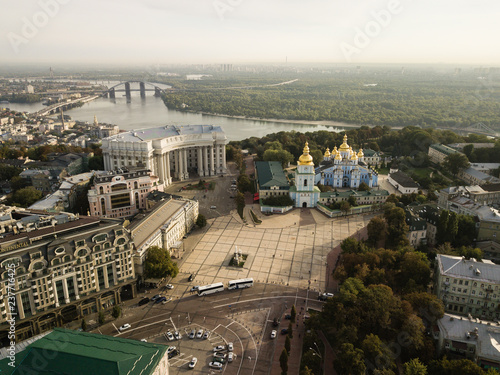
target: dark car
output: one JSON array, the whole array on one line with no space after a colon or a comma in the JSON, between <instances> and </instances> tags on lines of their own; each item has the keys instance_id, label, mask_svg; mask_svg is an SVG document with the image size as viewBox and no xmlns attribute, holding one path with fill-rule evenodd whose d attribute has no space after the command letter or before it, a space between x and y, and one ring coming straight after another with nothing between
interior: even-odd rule
<instances>
[{"instance_id":1,"label":"dark car","mask_svg":"<svg viewBox=\"0 0 500 375\"><path fill-rule=\"evenodd\" d=\"M168 355L169 360L170 359L178 355L179 353L180 352L176 349L172 350Z\"/></svg>"},{"instance_id":2,"label":"dark car","mask_svg":"<svg viewBox=\"0 0 500 375\"><path fill-rule=\"evenodd\" d=\"M292 318L291 314L286 314L285 317L285 319L289 320L293 319Z\"/></svg>"},{"instance_id":3,"label":"dark car","mask_svg":"<svg viewBox=\"0 0 500 375\"><path fill-rule=\"evenodd\" d=\"M281 330L281 334L283 335L288 334L288 329L285 328Z\"/></svg>"},{"instance_id":4,"label":"dark car","mask_svg":"<svg viewBox=\"0 0 500 375\"><path fill-rule=\"evenodd\" d=\"M191 274L188 279L189 282L190 280L190 282L194 280L195 276L194 274Z\"/></svg>"},{"instance_id":5,"label":"dark car","mask_svg":"<svg viewBox=\"0 0 500 375\"><path fill-rule=\"evenodd\" d=\"M161 297L155 300L155 304L160 303L167 300L167 298L165 297Z\"/></svg>"},{"instance_id":6,"label":"dark car","mask_svg":"<svg viewBox=\"0 0 500 375\"><path fill-rule=\"evenodd\" d=\"M150 299L146 297L142 299L141 299L138 304L140 306L144 305L148 303L149 303Z\"/></svg>"},{"instance_id":7,"label":"dark car","mask_svg":"<svg viewBox=\"0 0 500 375\"><path fill-rule=\"evenodd\" d=\"M276 318L274 318L273 323L272 323L274 327L280 326L279 325L279 320Z\"/></svg>"}]
</instances>

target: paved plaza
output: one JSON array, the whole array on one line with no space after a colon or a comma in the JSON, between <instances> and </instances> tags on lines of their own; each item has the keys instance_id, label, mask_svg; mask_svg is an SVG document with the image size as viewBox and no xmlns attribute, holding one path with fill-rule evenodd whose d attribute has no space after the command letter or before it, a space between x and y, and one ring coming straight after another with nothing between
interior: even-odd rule
<instances>
[{"instance_id":1,"label":"paved plaza","mask_svg":"<svg viewBox=\"0 0 500 375\"><path fill-rule=\"evenodd\" d=\"M326 290L325 279L328 253L343 240L366 226L373 215L358 215L337 219L330 219L313 209L296 209L284 215L274 215L268 218L262 216L263 224L256 226L243 224L235 215L222 216L209 221L210 227L181 267L180 272L186 274L192 273L196 275L193 285L202 285L218 282L226 283L230 280L249 277L253 277L256 282L280 284L306 289L309 285L311 290L322 291ZM229 262L234 254L236 247L249 256L242 268L229 266Z\"/></svg>"}]
</instances>

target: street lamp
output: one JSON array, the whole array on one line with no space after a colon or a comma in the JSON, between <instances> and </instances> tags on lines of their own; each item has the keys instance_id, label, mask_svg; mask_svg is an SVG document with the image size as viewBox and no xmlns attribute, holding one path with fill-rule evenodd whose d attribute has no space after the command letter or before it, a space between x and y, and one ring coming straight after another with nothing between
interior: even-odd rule
<instances>
[{"instance_id":1,"label":"street lamp","mask_svg":"<svg viewBox=\"0 0 500 375\"><path fill-rule=\"evenodd\" d=\"M321 354L318 346L316 342L313 342L317 350L313 349L315 348L310 347L308 348L312 351L313 356L316 356L320 358L320 373L323 373L323 358Z\"/></svg>"}]
</instances>

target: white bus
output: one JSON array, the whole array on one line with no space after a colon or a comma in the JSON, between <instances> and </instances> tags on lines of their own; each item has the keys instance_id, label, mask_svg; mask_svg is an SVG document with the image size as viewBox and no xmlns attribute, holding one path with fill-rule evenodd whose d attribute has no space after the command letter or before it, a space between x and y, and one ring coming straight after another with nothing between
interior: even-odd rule
<instances>
[{"instance_id":1,"label":"white bus","mask_svg":"<svg viewBox=\"0 0 500 375\"><path fill-rule=\"evenodd\" d=\"M199 296L203 296L214 293L220 292L224 290L224 286L223 283L219 282L220 283L216 283L204 286L200 286L198 289L198 294Z\"/></svg>"},{"instance_id":2,"label":"white bus","mask_svg":"<svg viewBox=\"0 0 500 375\"><path fill-rule=\"evenodd\" d=\"M253 278L244 278L246 279L233 280L229 281L228 286L228 290L237 289L242 289L252 287L254 282Z\"/></svg>"}]
</instances>

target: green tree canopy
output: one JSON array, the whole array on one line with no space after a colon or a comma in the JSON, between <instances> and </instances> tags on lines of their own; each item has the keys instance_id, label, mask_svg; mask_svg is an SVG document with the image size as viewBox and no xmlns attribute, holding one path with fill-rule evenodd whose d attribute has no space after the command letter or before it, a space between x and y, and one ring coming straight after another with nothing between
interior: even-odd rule
<instances>
[{"instance_id":1,"label":"green tree canopy","mask_svg":"<svg viewBox=\"0 0 500 375\"><path fill-rule=\"evenodd\" d=\"M469 161L465 155L457 152L458 153L453 153L447 156L446 157L443 164L446 169L455 176L457 175L460 170L467 169L470 165Z\"/></svg>"},{"instance_id":2,"label":"green tree canopy","mask_svg":"<svg viewBox=\"0 0 500 375\"><path fill-rule=\"evenodd\" d=\"M144 265L144 273L147 278L153 278L176 277L179 271L177 264L171 260L168 250L166 250L157 246L152 246L147 250L147 254L146 259Z\"/></svg>"},{"instance_id":3,"label":"green tree canopy","mask_svg":"<svg viewBox=\"0 0 500 375\"><path fill-rule=\"evenodd\" d=\"M200 214L199 214L196 221L196 225L200 228L202 228L206 226L207 225L207 221L204 215Z\"/></svg>"}]
</instances>

